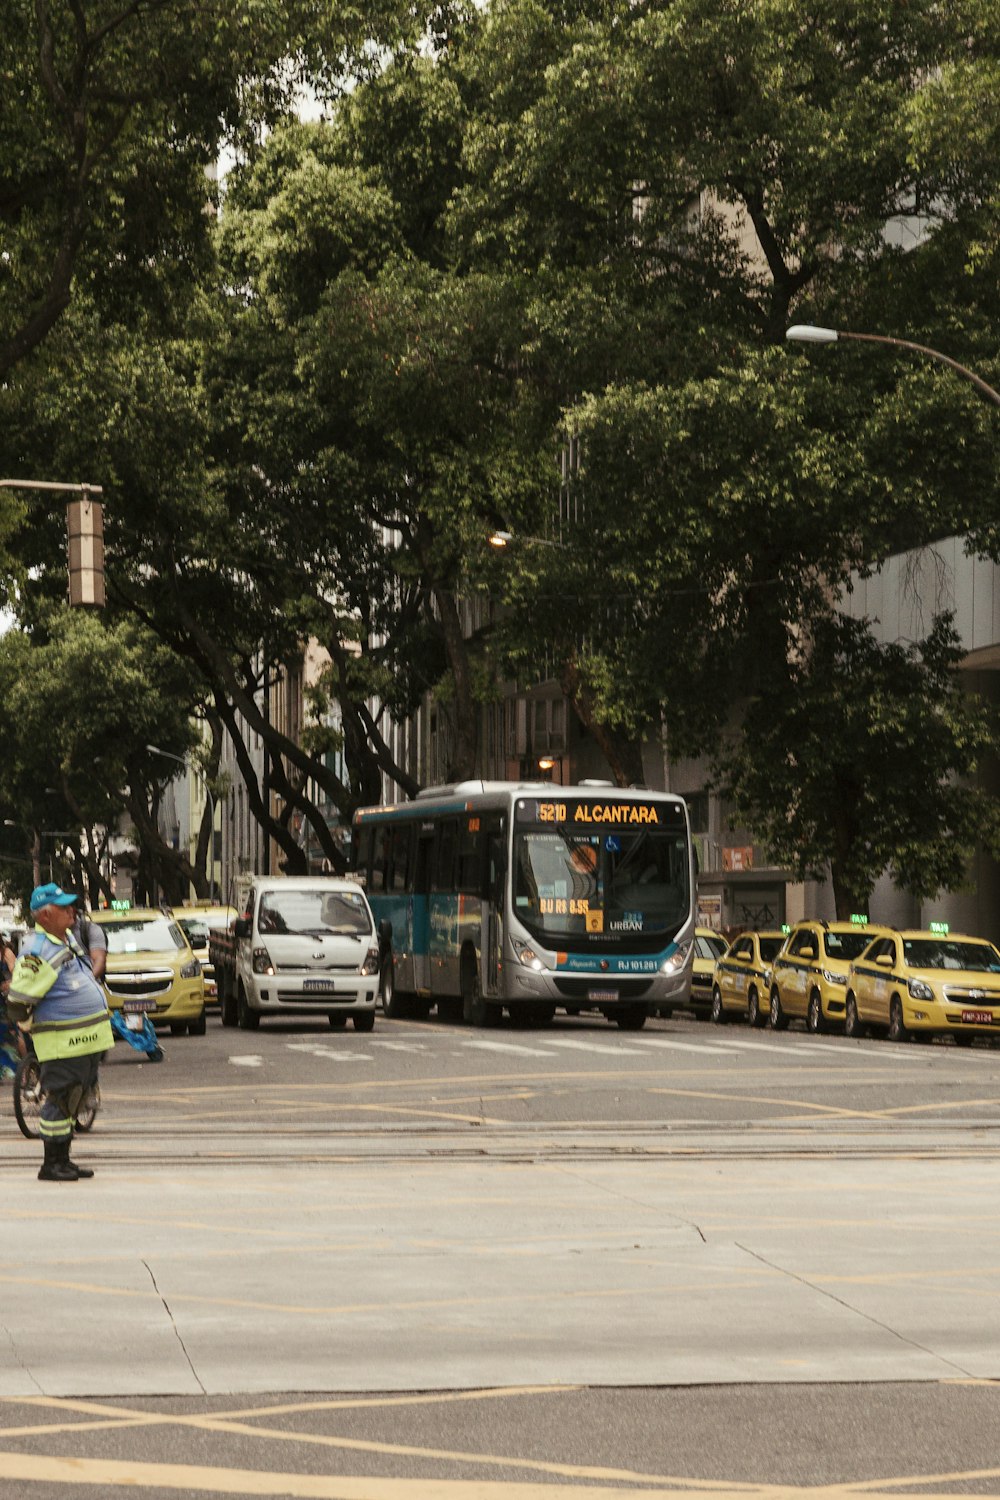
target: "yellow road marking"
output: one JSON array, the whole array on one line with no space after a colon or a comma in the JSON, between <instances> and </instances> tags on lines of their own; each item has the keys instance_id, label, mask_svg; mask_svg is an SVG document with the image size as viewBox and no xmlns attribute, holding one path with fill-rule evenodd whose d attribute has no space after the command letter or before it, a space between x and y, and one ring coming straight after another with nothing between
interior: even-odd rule
<instances>
[{"instance_id":1,"label":"yellow road marking","mask_svg":"<svg viewBox=\"0 0 1000 1500\"><path fill-rule=\"evenodd\" d=\"M188 1491L223 1495L292 1497L296 1500L552 1500L552 1483L519 1483L481 1480L407 1479L313 1475L193 1465L34 1455L0 1451L0 1478L25 1483L35 1482ZM617 1500L636 1491L630 1486L560 1485L557 1492L565 1500ZM645 1487L641 1492L661 1500L681 1500L686 1492L704 1496L705 1489L690 1490ZM746 1496L762 1493L756 1486L729 1486L715 1490L713 1494Z\"/></svg>"}]
</instances>

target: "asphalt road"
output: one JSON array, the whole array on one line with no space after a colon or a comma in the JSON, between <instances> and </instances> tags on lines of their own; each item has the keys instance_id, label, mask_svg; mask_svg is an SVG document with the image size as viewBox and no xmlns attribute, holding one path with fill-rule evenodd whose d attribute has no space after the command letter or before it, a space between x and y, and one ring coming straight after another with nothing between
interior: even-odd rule
<instances>
[{"instance_id":1,"label":"asphalt road","mask_svg":"<svg viewBox=\"0 0 1000 1500\"><path fill-rule=\"evenodd\" d=\"M1000 1494L1000 1051L758 1033L675 1018L633 1035L586 1016L541 1031L380 1022L371 1036L301 1023L164 1040L166 1062L152 1066L119 1047L103 1069L104 1112L76 1153L98 1168L92 1183L38 1184L38 1144L20 1139L1 1094L0 1497L102 1496L125 1486L149 1495L247 1494L416 1500L475 1494L495 1500L533 1500L537 1492L716 1494Z\"/></svg>"}]
</instances>

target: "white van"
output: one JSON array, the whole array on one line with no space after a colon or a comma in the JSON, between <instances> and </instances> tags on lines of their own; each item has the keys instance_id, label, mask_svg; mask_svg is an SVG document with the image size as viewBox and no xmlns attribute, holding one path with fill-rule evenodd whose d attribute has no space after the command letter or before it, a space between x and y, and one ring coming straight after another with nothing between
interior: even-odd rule
<instances>
[{"instance_id":1,"label":"white van","mask_svg":"<svg viewBox=\"0 0 1000 1500\"><path fill-rule=\"evenodd\" d=\"M330 877L258 877L250 878L241 904L242 916L235 921L237 1023L244 1031L258 1028L262 1016L326 1016L333 1027L342 1026L349 1015L357 1031L370 1031L374 1025L379 979L379 939L365 892L355 881Z\"/></svg>"}]
</instances>

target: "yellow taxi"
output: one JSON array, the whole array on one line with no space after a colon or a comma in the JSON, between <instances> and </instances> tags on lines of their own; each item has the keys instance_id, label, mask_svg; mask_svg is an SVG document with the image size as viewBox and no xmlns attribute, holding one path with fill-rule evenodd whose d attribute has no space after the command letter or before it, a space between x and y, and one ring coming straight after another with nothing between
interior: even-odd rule
<instances>
[{"instance_id":1,"label":"yellow taxi","mask_svg":"<svg viewBox=\"0 0 1000 1500\"><path fill-rule=\"evenodd\" d=\"M946 924L933 924L929 929L892 932L875 939L850 969L846 1000L846 1031L849 1036L863 1035L870 1028L885 1032L891 1040L902 1041L909 1035L949 1034L960 1045L970 1045L976 1036L1000 1031L1000 951L986 940L950 933Z\"/></svg>"},{"instance_id":2,"label":"yellow taxi","mask_svg":"<svg viewBox=\"0 0 1000 1500\"><path fill-rule=\"evenodd\" d=\"M803 920L793 926L773 963L769 999L771 1029L782 1030L795 1018L805 1019L808 1031L818 1033L845 1022L848 971L851 963L861 955L875 937L887 935L891 929L870 923L867 917L859 914L846 921Z\"/></svg>"},{"instance_id":3,"label":"yellow taxi","mask_svg":"<svg viewBox=\"0 0 1000 1500\"><path fill-rule=\"evenodd\" d=\"M147 1015L155 1025L167 1024L173 1034L205 1035L206 1028L204 979L200 963L172 914L150 908L103 909L91 914L91 921L100 926L107 940L107 963L104 981L111 1007L121 1009L124 1015Z\"/></svg>"},{"instance_id":4,"label":"yellow taxi","mask_svg":"<svg viewBox=\"0 0 1000 1500\"><path fill-rule=\"evenodd\" d=\"M713 982L716 962L727 952L728 944L722 934L710 928L696 927L695 931L690 1003L691 1007L700 1017L705 1018L711 1013L713 1000Z\"/></svg>"},{"instance_id":5,"label":"yellow taxi","mask_svg":"<svg viewBox=\"0 0 1000 1500\"><path fill-rule=\"evenodd\" d=\"M760 1027L767 1023L773 961L784 943L787 932L781 930L744 932L734 940L725 955L716 962L712 989L712 1020L721 1025L733 1014L745 1015L751 1026Z\"/></svg>"},{"instance_id":6,"label":"yellow taxi","mask_svg":"<svg viewBox=\"0 0 1000 1500\"><path fill-rule=\"evenodd\" d=\"M213 965L209 961L209 935L212 929L227 929L240 915L236 908L225 905L195 905L174 906L174 916L201 965L204 976L206 1005L218 1004L218 992Z\"/></svg>"}]
</instances>

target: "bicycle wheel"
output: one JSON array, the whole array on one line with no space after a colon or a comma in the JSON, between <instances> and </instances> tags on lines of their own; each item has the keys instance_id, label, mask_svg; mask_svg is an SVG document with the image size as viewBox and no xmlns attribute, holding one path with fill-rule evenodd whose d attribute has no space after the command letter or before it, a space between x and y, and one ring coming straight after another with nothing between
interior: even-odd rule
<instances>
[{"instance_id":1,"label":"bicycle wheel","mask_svg":"<svg viewBox=\"0 0 1000 1500\"><path fill-rule=\"evenodd\" d=\"M87 1092L82 1101L76 1117L75 1126L76 1130L87 1133L92 1127L101 1104L100 1089L99 1084L95 1084L93 1088Z\"/></svg>"},{"instance_id":2,"label":"bicycle wheel","mask_svg":"<svg viewBox=\"0 0 1000 1500\"><path fill-rule=\"evenodd\" d=\"M40 1066L36 1057L30 1054L19 1062L15 1074L13 1089L13 1101L16 1120L23 1135L29 1138L39 1138L38 1123L43 1097L40 1075Z\"/></svg>"}]
</instances>

